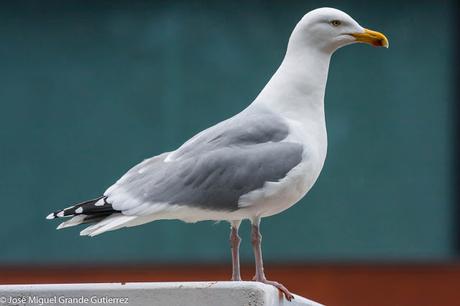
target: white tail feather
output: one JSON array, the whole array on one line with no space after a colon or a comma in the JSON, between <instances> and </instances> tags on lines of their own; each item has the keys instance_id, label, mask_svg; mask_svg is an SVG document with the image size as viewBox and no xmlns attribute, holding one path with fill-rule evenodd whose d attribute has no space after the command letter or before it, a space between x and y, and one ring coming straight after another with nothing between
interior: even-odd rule
<instances>
[{"instance_id":1,"label":"white tail feather","mask_svg":"<svg viewBox=\"0 0 460 306\"><path fill-rule=\"evenodd\" d=\"M117 229L125 226L125 224L138 217L134 216L127 216L120 214L113 214L99 222L86 228L79 233L83 236L87 235L92 237L103 233L109 231Z\"/></svg>"},{"instance_id":2,"label":"white tail feather","mask_svg":"<svg viewBox=\"0 0 460 306\"><path fill-rule=\"evenodd\" d=\"M69 220L61 223L59 225L57 228L57 230L69 227L75 226L81 224L87 215L78 215L76 216L75 216Z\"/></svg>"}]
</instances>

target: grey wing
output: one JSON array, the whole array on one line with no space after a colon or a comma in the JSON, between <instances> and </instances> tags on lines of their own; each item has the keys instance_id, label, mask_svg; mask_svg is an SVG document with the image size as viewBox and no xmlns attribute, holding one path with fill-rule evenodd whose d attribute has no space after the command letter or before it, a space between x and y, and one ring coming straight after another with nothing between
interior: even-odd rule
<instances>
[{"instance_id":1,"label":"grey wing","mask_svg":"<svg viewBox=\"0 0 460 306\"><path fill-rule=\"evenodd\" d=\"M233 146L241 146L266 143L269 142L279 142L286 138L289 132L289 128L284 119L270 111L259 106L247 109L243 112L212 127L205 130L193 137L169 156L167 160L176 160L196 156L202 153L219 148Z\"/></svg>"},{"instance_id":2,"label":"grey wing","mask_svg":"<svg viewBox=\"0 0 460 306\"><path fill-rule=\"evenodd\" d=\"M233 118L205 131L174 152L161 155L145 161L127 172L117 183L107 190L105 194L114 208L128 215L148 215L176 205L193 207L217 211L233 211L238 209L238 202L241 196L262 187L267 182L273 182L284 178L289 171L301 162L303 149L301 144L282 141L288 135L288 127L278 116L264 113L261 115L253 114L244 120Z\"/></svg>"}]
</instances>

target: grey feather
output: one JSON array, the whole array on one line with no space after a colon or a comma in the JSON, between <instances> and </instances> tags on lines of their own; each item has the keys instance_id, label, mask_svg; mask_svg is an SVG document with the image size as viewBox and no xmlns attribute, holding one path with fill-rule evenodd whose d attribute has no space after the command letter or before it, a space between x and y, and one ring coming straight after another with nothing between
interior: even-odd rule
<instances>
[{"instance_id":1,"label":"grey feather","mask_svg":"<svg viewBox=\"0 0 460 306\"><path fill-rule=\"evenodd\" d=\"M112 187L105 194L113 208L129 215L146 215L152 212L154 203L166 203L222 211L233 211L238 209L238 201L242 195L262 187L267 182L274 182L284 178L289 171L301 162L303 149L301 144L283 141L289 133L288 127L282 118L265 110L258 109L257 111L242 113L202 132L173 153L172 161L164 162L165 154L146 160L130 170ZM120 200L119 193L127 193L133 201Z\"/></svg>"},{"instance_id":2,"label":"grey feather","mask_svg":"<svg viewBox=\"0 0 460 306\"><path fill-rule=\"evenodd\" d=\"M191 157L196 156L201 153L219 148L231 146L240 146L265 143L268 142L278 142L284 139L289 134L289 129L284 119L268 110L260 107L247 109L241 113L201 132L186 143L173 153L175 159Z\"/></svg>"}]
</instances>

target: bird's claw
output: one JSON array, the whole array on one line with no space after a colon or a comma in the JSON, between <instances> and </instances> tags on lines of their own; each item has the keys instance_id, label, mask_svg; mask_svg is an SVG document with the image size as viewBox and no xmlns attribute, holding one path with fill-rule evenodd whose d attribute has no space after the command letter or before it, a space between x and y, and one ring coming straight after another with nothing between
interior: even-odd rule
<instances>
[{"instance_id":1,"label":"bird's claw","mask_svg":"<svg viewBox=\"0 0 460 306\"><path fill-rule=\"evenodd\" d=\"M275 281L270 281L266 279L257 279L257 277L255 275L253 278L253 281L257 281L266 284L271 285L275 287L285 296L288 301L290 301L295 298L294 297L292 293L283 285Z\"/></svg>"}]
</instances>

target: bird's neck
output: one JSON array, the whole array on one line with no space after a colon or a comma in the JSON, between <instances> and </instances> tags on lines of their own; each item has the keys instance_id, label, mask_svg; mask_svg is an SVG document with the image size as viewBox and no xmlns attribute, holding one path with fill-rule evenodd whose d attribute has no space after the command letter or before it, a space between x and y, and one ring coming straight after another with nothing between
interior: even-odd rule
<instances>
[{"instance_id":1,"label":"bird's neck","mask_svg":"<svg viewBox=\"0 0 460 306\"><path fill-rule=\"evenodd\" d=\"M316 120L324 121L324 98L331 54L326 53L319 50L311 49L296 45L295 42L290 41L285 57L279 68L264 88L257 97L253 103L255 105L261 104L282 115L288 118L301 122Z\"/></svg>"}]
</instances>

